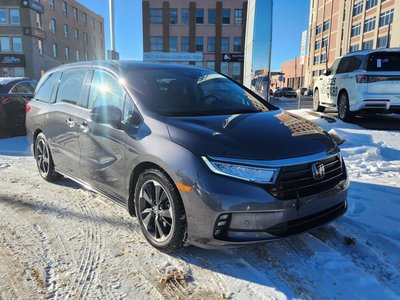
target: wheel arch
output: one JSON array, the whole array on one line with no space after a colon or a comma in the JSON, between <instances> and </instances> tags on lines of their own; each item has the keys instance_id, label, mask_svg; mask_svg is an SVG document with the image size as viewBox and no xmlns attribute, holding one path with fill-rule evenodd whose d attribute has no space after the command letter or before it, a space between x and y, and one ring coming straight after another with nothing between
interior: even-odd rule
<instances>
[{"instance_id":1,"label":"wheel arch","mask_svg":"<svg viewBox=\"0 0 400 300\"><path fill-rule=\"evenodd\" d=\"M337 107L339 102L340 96L344 93L346 93L348 98L349 96L349 95L346 89L345 88L341 88L343 89L340 89L337 95L338 95L336 101L336 105ZM349 102L349 99L348 100Z\"/></svg>"}]
</instances>

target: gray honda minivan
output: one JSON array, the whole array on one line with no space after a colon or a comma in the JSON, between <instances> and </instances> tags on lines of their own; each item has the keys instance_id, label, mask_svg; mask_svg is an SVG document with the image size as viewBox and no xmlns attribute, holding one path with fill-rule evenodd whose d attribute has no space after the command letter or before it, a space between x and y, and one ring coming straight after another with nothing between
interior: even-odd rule
<instances>
[{"instance_id":1,"label":"gray honda minivan","mask_svg":"<svg viewBox=\"0 0 400 300\"><path fill-rule=\"evenodd\" d=\"M192 244L208 248L234 246L262 242L304 232L333 220L346 212L348 180L345 166L338 147L328 133L314 123L274 107L245 87L225 76L214 71L191 66L122 61L102 61L68 64L48 71L39 82L35 96L27 108L27 128L40 176L47 181L55 181L62 175L89 186L98 192L125 206L132 216L137 216L145 237L154 247L167 252Z\"/></svg>"}]
</instances>

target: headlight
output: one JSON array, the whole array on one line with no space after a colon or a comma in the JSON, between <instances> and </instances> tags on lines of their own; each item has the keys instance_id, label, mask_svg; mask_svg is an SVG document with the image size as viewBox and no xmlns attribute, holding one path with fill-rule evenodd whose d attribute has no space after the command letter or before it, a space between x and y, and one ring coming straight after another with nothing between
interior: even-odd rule
<instances>
[{"instance_id":1,"label":"headlight","mask_svg":"<svg viewBox=\"0 0 400 300\"><path fill-rule=\"evenodd\" d=\"M251 182L254 182L264 184L273 184L278 174L278 169L261 167L243 165L226 162L216 161L212 161L202 155L202 158L211 171L215 173L239 179Z\"/></svg>"}]
</instances>

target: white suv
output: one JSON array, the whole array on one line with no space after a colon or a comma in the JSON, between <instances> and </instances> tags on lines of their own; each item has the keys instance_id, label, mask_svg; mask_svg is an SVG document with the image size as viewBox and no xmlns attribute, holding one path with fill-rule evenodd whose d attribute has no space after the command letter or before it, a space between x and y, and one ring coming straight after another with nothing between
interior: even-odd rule
<instances>
[{"instance_id":1,"label":"white suv","mask_svg":"<svg viewBox=\"0 0 400 300\"><path fill-rule=\"evenodd\" d=\"M350 53L337 59L327 71L317 79L314 88L314 94L313 107L315 111L323 112L326 107L338 107L338 118L348 122L352 120L357 113L391 113L396 112L400 113L400 48L388 49L367 50Z\"/></svg>"}]
</instances>

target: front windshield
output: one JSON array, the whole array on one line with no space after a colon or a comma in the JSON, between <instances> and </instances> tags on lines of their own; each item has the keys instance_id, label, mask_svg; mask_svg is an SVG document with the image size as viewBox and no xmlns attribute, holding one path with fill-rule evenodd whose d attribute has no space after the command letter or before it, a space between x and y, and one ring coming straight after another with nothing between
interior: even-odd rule
<instances>
[{"instance_id":1,"label":"front windshield","mask_svg":"<svg viewBox=\"0 0 400 300\"><path fill-rule=\"evenodd\" d=\"M127 75L132 89L136 96L157 113L164 115L171 116L214 115L223 114L238 114L245 113L264 112L270 110L266 103L262 102L237 84L220 74L205 69L164 68L166 69L156 69L136 70Z\"/></svg>"}]
</instances>

